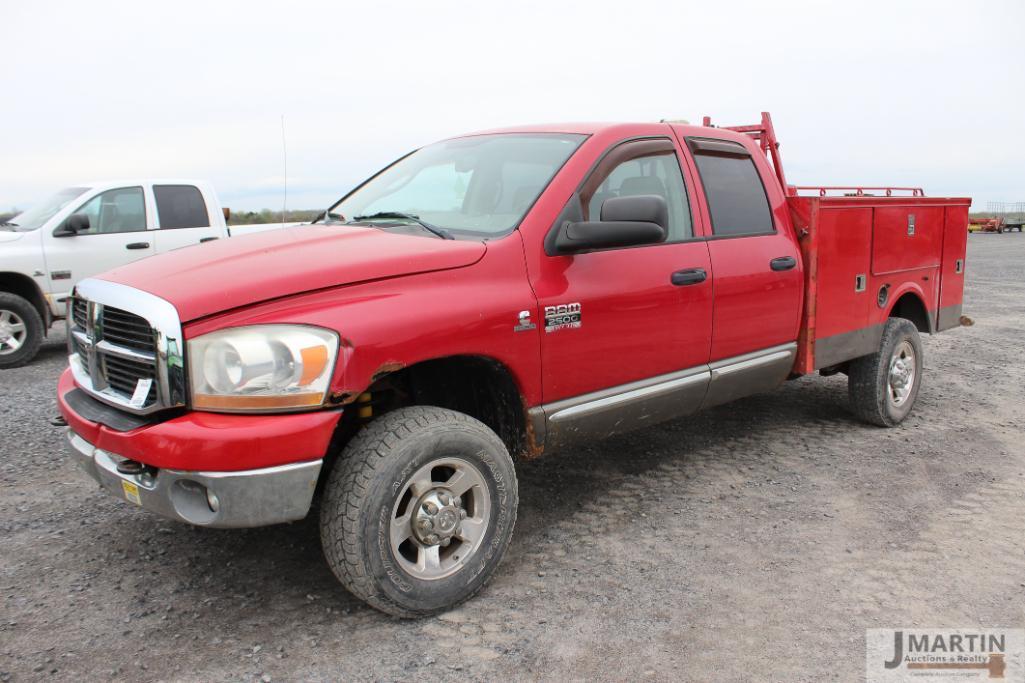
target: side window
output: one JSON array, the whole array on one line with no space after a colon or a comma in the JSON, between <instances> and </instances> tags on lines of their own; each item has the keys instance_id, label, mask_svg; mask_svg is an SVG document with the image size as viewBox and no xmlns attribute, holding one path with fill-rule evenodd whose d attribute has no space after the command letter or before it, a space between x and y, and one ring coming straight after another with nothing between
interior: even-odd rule
<instances>
[{"instance_id":1,"label":"side window","mask_svg":"<svg viewBox=\"0 0 1025 683\"><path fill-rule=\"evenodd\" d=\"M683 240L693 236L690 208L681 170L675 151L667 140L661 146L667 147L664 151L628 158L609 168L596 170L600 177L596 185L595 178L588 179L581 197L585 203L587 220L600 220L602 202L613 197L644 195L658 195L663 197L668 204L669 221L667 242ZM653 141L645 141L638 144L651 148ZM625 143L621 148L637 143Z\"/></svg>"},{"instance_id":2,"label":"side window","mask_svg":"<svg viewBox=\"0 0 1025 683\"><path fill-rule=\"evenodd\" d=\"M713 235L763 234L775 231L770 209L764 186L752 159L742 146L728 142L689 140L710 209Z\"/></svg>"},{"instance_id":3,"label":"side window","mask_svg":"<svg viewBox=\"0 0 1025 683\"><path fill-rule=\"evenodd\" d=\"M153 189L156 201L158 215L161 229L208 227L210 223L208 212L201 192L195 186L187 185L155 185Z\"/></svg>"},{"instance_id":4,"label":"side window","mask_svg":"<svg viewBox=\"0 0 1025 683\"><path fill-rule=\"evenodd\" d=\"M146 231L146 218L144 197L142 187L130 187L106 191L89 200L75 212L89 216L90 229L77 233L81 235L102 234L142 231Z\"/></svg>"}]
</instances>

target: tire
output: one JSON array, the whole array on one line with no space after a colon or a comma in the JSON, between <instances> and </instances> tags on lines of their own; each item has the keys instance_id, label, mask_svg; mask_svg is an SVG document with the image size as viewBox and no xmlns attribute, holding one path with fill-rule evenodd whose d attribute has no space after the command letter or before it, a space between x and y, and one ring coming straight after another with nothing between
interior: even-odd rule
<instances>
[{"instance_id":1,"label":"tire","mask_svg":"<svg viewBox=\"0 0 1025 683\"><path fill-rule=\"evenodd\" d=\"M34 306L24 298L8 292L0 292L0 369L19 367L28 363L36 356L42 343L44 329L42 319Z\"/></svg>"},{"instance_id":2,"label":"tire","mask_svg":"<svg viewBox=\"0 0 1025 683\"><path fill-rule=\"evenodd\" d=\"M921 386L923 363L923 352L921 340L917 329L913 323L904 318L889 318L885 324L879 350L873 354L856 359L850 363L848 374L848 390L853 411L861 419L868 423L884 427L892 427L901 423L912 410Z\"/></svg>"},{"instance_id":3,"label":"tire","mask_svg":"<svg viewBox=\"0 0 1025 683\"><path fill-rule=\"evenodd\" d=\"M342 451L326 483L320 514L321 542L327 561L337 578L351 593L383 612L400 617L418 617L444 611L472 597L483 588L497 568L511 540L518 504L517 482L512 459L500 438L480 421L461 413L436 407L418 406L399 409L381 416L362 429ZM459 497L450 497L469 482L476 483ZM461 473L461 484L454 484L456 473ZM410 523L396 523L410 514Z\"/></svg>"}]
</instances>

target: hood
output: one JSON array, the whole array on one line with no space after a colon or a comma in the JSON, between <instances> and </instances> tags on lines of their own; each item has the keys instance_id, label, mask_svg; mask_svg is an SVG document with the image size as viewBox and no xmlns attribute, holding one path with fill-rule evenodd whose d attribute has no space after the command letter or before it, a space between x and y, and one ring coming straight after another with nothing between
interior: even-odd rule
<instances>
[{"instance_id":1,"label":"hood","mask_svg":"<svg viewBox=\"0 0 1025 683\"><path fill-rule=\"evenodd\" d=\"M0 244L12 242L19 240L26 233L10 231L6 229L0 229Z\"/></svg>"},{"instance_id":2,"label":"hood","mask_svg":"<svg viewBox=\"0 0 1025 683\"><path fill-rule=\"evenodd\" d=\"M369 227L308 225L213 241L144 259L102 274L101 279L128 285L149 292L174 304L183 323L239 307L288 295L361 282L467 266L481 260L486 250L484 242L438 239L428 236L401 235Z\"/></svg>"}]
</instances>

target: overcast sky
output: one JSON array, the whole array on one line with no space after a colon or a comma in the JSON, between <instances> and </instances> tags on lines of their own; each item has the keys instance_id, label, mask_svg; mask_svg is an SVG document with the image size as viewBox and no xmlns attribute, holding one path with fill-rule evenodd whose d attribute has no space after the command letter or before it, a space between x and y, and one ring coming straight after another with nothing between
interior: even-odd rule
<instances>
[{"instance_id":1,"label":"overcast sky","mask_svg":"<svg viewBox=\"0 0 1025 683\"><path fill-rule=\"evenodd\" d=\"M798 184L920 184L929 195L973 195L977 209L994 200L1025 201L1025 2L684 2L532 2L299 2L61 2L0 0L2 106L0 112L0 210L30 205L55 188L87 180L138 176L193 177L211 179L225 203L235 209L280 208L283 175L281 117L285 119L290 208L321 208L403 152L446 136L497 126L555 121L687 119L698 123L703 113L724 124L755 122L763 109L772 112L789 181Z\"/></svg>"}]
</instances>

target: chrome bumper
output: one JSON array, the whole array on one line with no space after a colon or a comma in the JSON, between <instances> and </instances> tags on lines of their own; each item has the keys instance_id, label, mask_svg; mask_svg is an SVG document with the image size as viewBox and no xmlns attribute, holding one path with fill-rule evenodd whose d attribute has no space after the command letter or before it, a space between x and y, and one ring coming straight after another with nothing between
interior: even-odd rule
<instances>
[{"instance_id":1,"label":"chrome bumper","mask_svg":"<svg viewBox=\"0 0 1025 683\"><path fill-rule=\"evenodd\" d=\"M125 474L118 471L117 466L124 458L97 448L69 429L67 434L69 451L84 471L111 494L166 517L195 525L222 528L255 527L303 519L309 510L322 464L320 460L245 471L215 472L201 472L160 469L153 473Z\"/></svg>"}]
</instances>

